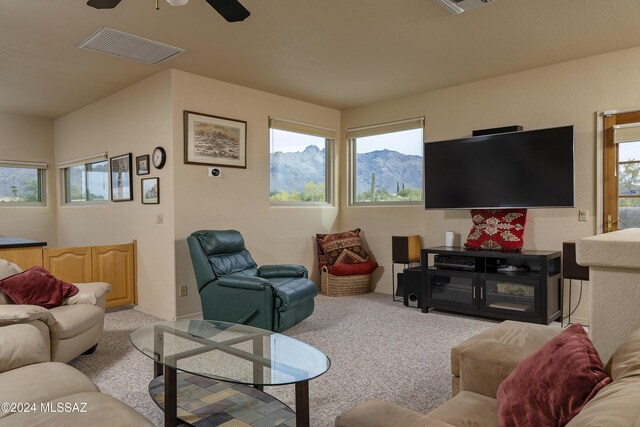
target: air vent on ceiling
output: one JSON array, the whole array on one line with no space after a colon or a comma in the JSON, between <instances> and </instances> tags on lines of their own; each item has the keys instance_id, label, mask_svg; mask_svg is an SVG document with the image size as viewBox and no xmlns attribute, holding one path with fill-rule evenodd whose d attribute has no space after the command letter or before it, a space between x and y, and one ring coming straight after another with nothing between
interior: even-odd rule
<instances>
[{"instance_id":1,"label":"air vent on ceiling","mask_svg":"<svg viewBox=\"0 0 640 427\"><path fill-rule=\"evenodd\" d=\"M185 50L116 30L110 28L102 27L86 39L77 45L77 47L150 64L158 64L168 60L184 52Z\"/></svg>"},{"instance_id":2,"label":"air vent on ceiling","mask_svg":"<svg viewBox=\"0 0 640 427\"><path fill-rule=\"evenodd\" d=\"M439 4L452 14L458 14L470 10L488 3L490 3L495 0L433 0Z\"/></svg>"}]
</instances>

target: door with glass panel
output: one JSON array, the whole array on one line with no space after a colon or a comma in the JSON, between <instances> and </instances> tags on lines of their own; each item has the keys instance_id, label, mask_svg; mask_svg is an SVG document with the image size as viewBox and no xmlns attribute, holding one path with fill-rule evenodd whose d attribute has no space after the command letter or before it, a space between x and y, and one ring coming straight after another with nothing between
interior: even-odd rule
<instances>
[{"instance_id":1,"label":"door with glass panel","mask_svg":"<svg viewBox=\"0 0 640 427\"><path fill-rule=\"evenodd\" d=\"M640 227L640 111L633 112L605 115L604 120L604 151L603 155L604 167L604 202L603 231L607 232L634 227Z\"/></svg>"}]
</instances>

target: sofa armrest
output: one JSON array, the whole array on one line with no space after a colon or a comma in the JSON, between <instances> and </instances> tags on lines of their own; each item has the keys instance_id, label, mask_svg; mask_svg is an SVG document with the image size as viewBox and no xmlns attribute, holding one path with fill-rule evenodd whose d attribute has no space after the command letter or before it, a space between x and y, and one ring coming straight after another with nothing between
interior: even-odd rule
<instances>
[{"instance_id":1,"label":"sofa armrest","mask_svg":"<svg viewBox=\"0 0 640 427\"><path fill-rule=\"evenodd\" d=\"M50 311L46 308L35 305L4 304L0 306L0 326L16 324L27 323L34 321L39 320L48 325L53 325L56 321Z\"/></svg>"},{"instance_id":2,"label":"sofa armrest","mask_svg":"<svg viewBox=\"0 0 640 427\"><path fill-rule=\"evenodd\" d=\"M379 399L372 399L359 404L336 417L335 423L335 427L387 427L392 426L415 427L451 427L451 425L439 420L398 405Z\"/></svg>"},{"instance_id":3,"label":"sofa armrest","mask_svg":"<svg viewBox=\"0 0 640 427\"><path fill-rule=\"evenodd\" d=\"M50 340L48 327L41 321L36 320L31 322L8 325L0 327L0 373L21 367L26 365L50 361Z\"/></svg>"},{"instance_id":4,"label":"sofa armrest","mask_svg":"<svg viewBox=\"0 0 640 427\"><path fill-rule=\"evenodd\" d=\"M111 284L104 282L90 282L86 283L73 283L80 291L75 295L66 299L62 305L87 304L97 305L102 297L106 295L112 288Z\"/></svg>"},{"instance_id":5,"label":"sofa armrest","mask_svg":"<svg viewBox=\"0 0 640 427\"><path fill-rule=\"evenodd\" d=\"M249 290L256 290L261 291L265 289L269 285L268 281L262 278L253 276L240 276L229 275L218 278L215 282L218 286L224 287L244 289Z\"/></svg>"},{"instance_id":6,"label":"sofa armrest","mask_svg":"<svg viewBox=\"0 0 640 427\"><path fill-rule=\"evenodd\" d=\"M523 359L523 355L520 348L507 346L501 343L491 342L476 342L469 345L460 352L460 391L468 391L480 394L488 397L495 398L498 388L501 383Z\"/></svg>"},{"instance_id":7,"label":"sofa armrest","mask_svg":"<svg viewBox=\"0 0 640 427\"><path fill-rule=\"evenodd\" d=\"M263 278L291 277L307 277L308 273L307 269L303 266L298 264L283 264L279 265L264 265L258 268L258 275Z\"/></svg>"}]
</instances>

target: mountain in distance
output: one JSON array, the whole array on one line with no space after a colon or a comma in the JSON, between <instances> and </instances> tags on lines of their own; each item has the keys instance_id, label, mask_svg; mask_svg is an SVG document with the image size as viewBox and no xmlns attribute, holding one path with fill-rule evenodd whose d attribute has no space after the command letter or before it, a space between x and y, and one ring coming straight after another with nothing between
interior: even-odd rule
<instances>
[{"instance_id":1,"label":"mountain in distance","mask_svg":"<svg viewBox=\"0 0 640 427\"><path fill-rule=\"evenodd\" d=\"M422 188L423 163L421 156L407 155L387 149L357 155L358 172L356 177L358 192L370 191L373 172L375 175L376 190L385 190L391 194L395 194L398 188ZM311 145L300 152L276 152L271 154L271 192L302 192L306 182L324 183L324 174L325 150Z\"/></svg>"}]
</instances>

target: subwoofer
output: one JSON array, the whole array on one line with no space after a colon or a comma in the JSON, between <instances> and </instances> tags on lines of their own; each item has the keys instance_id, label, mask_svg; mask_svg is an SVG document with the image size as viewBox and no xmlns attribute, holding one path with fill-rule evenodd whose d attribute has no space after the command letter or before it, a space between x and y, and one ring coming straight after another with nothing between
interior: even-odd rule
<instances>
[{"instance_id":1,"label":"subwoofer","mask_svg":"<svg viewBox=\"0 0 640 427\"><path fill-rule=\"evenodd\" d=\"M402 284L404 305L409 307L422 308L423 302L423 294L424 286L422 282L422 276L421 267L405 268L402 274Z\"/></svg>"}]
</instances>

